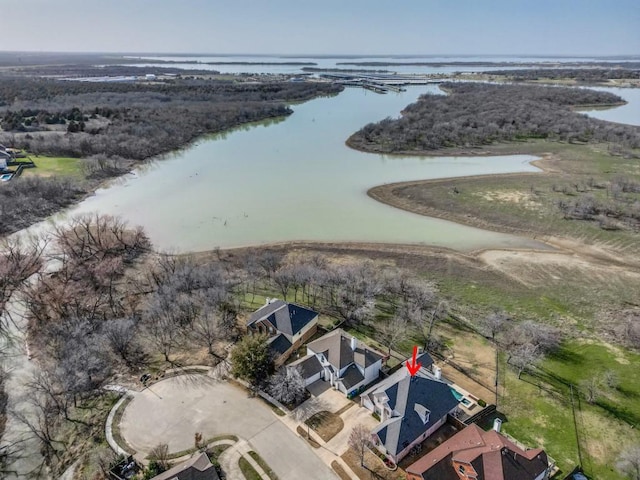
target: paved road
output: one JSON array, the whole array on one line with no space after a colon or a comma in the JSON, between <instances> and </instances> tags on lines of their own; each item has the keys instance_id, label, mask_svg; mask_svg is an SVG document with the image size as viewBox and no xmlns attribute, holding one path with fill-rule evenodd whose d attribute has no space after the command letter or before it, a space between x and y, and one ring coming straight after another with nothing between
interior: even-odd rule
<instances>
[{"instance_id":1,"label":"paved road","mask_svg":"<svg viewBox=\"0 0 640 480\"><path fill-rule=\"evenodd\" d=\"M333 480L337 478L330 468L313 452L308 444L283 424L268 407L259 400L248 396L245 390L225 382L220 382L204 375L185 375L164 380L137 394L125 410L120 426L122 435L132 447L141 452L147 452L160 442L168 443L170 451L174 452L194 447L194 433L201 432L205 438L226 434L234 434L246 440L265 460L280 479Z\"/></svg>"}]
</instances>

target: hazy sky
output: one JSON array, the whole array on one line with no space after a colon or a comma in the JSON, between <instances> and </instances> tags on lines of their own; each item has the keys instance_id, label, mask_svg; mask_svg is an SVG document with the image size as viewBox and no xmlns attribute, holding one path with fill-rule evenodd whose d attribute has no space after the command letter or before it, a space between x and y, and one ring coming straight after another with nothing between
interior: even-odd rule
<instances>
[{"instance_id":1,"label":"hazy sky","mask_svg":"<svg viewBox=\"0 0 640 480\"><path fill-rule=\"evenodd\" d=\"M0 50L140 52L246 53L443 54L548 54L590 55L640 54L640 0L288 0L0 0Z\"/></svg>"}]
</instances>

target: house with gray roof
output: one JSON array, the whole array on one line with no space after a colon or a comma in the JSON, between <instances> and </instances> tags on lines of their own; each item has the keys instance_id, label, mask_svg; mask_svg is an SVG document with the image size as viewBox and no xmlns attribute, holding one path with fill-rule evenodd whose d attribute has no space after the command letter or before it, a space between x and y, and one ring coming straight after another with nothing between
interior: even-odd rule
<instances>
[{"instance_id":1,"label":"house with gray roof","mask_svg":"<svg viewBox=\"0 0 640 480\"><path fill-rule=\"evenodd\" d=\"M206 453L203 452L152 478L151 480L219 480L219 476L214 466L210 461Z\"/></svg>"},{"instance_id":2,"label":"house with gray roof","mask_svg":"<svg viewBox=\"0 0 640 480\"><path fill-rule=\"evenodd\" d=\"M424 441L446 422L448 415L454 415L458 408L459 401L454 394L451 387L440 378L440 370L436 368L436 374L431 373L425 366L431 358L427 354L417 359L424 365L412 378L406 368L402 368L380 383L361 394L361 405L379 417L380 423L372 432L375 444L380 450L393 458L396 463L406 456L414 446Z\"/></svg>"},{"instance_id":3,"label":"house with gray roof","mask_svg":"<svg viewBox=\"0 0 640 480\"><path fill-rule=\"evenodd\" d=\"M348 396L354 394L363 387L377 380L385 356L349 335L343 329L336 329L307 345L307 356L295 362L290 366L300 366L307 386L317 380L323 380L329 382L331 386Z\"/></svg>"},{"instance_id":4,"label":"house with gray roof","mask_svg":"<svg viewBox=\"0 0 640 480\"><path fill-rule=\"evenodd\" d=\"M274 355L276 365L281 365L286 361L293 351L301 346L317 332L318 313L310 309L297 304L285 302L281 300L268 298L266 304L251 315L247 322L247 331L251 334L265 334L269 336L268 343Z\"/></svg>"}]
</instances>

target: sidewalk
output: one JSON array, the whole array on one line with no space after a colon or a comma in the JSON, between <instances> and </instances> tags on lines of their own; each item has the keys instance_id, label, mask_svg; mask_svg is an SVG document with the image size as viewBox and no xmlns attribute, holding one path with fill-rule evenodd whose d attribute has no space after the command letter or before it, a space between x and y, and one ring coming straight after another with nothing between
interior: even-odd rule
<instances>
[{"instance_id":1,"label":"sidewalk","mask_svg":"<svg viewBox=\"0 0 640 480\"><path fill-rule=\"evenodd\" d=\"M246 480L239 466L239 461L241 457L248 461L251 466L255 469L263 480L270 480L270 478L251 456L248 454L252 450L248 442L242 439L241 439L231 447L223 452L219 459L220 465L228 480Z\"/></svg>"},{"instance_id":2,"label":"sidewalk","mask_svg":"<svg viewBox=\"0 0 640 480\"><path fill-rule=\"evenodd\" d=\"M348 416L352 417L359 407L353 407L340 414L345 425L342 431L328 442L326 442L319 437L314 430L308 429L304 421L319 411L324 409L318 407L318 400L312 397L287 415L282 417L278 417L285 425L295 433L300 436L297 431L298 426L309 432L310 437L321 447L315 448L309 444L309 448L330 468L334 461L338 463L349 477L353 480L361 480L344 461L340 456L348 450L347 440L351 430L352 421L346 420Z\"/></svg>"}]
</instances>

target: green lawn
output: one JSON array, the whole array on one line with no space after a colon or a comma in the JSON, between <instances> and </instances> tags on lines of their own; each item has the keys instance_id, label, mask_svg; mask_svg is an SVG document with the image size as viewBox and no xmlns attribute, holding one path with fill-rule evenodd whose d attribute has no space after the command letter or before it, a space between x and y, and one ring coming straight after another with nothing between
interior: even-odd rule
<instances>
[{"instance_id":1,"label":"green lawn","mask_svg":"<svg viewBox=\"0 0 640 480\"><path fill-rule=\"evenodd\" d=\"M244 457L240 457L239 462L239 466L246 480L262 480L260 475L258 473L253 467Z\"/></svg>"},{"instance_id":2,"label":"green lawn","mask_svg":"<svg viewBox=\"0 0 640 480\"><path fill-rule=\"evenodd\" d=\"M38 156L34 155L29 157L36 164L36 168L24 170L24 174L29 175L52 176L80 176L82 175L80 159L76 158L62 157L53 157L40 155Z\"/></svg>"},{"instance_id":3,"label":"green lawn","mask_svg":"<svg viewBox=\"0 0 640 480\"><path fill-rule=\"evenodd\" d=\"M277 476L271 469L263 459L254 451L248 451L249 455L256 461L268 476L271 480L278 480Z\"/></svg>"},{"instance_id":4,"label":"green lawn","mask_svg":"<svg viewBox=\"0 0 640 480\"><path fill-rule=\"evenodd\" d=\"M523 374L521 381L507 367L503 357L501 381L505 391L498 408L508 417L503 430L529 446L543 446L564 472L570 471L579 461L576 435L569 384L574 385L574 402L579 439L582 452L582 463L587 473L594 478L606 480L618 480L624 478L615 470L615 459L626 446L640 441L640 434L635 427L640 416L640 373L637 367L640 363L640 355L602 344L590 343L574 340L564 346L557 355L544 361L538 369L529 374ZM592 376L602 375L608 369L616 372L620 381L619 388L602 387L602 397L592 405L586 402L582 390L581 382Z\"/></svg>"},{"instance_id":5,"label":"green lawn","mask_svg":"<svg viewBox=\"0 0 640 480\"><path fill-rule=\"evenodd\" d=\"M600 392L595 402L600 408L633 426L640 426L640 368L640 354L626 351L618 347L584 342L573 342L564 347L556 356L546 361L542 368L559 381L566 381L579 386L582 382L594 377L601 380L606 371L614 371L617 378L617 385L607 387L606 382L601 381Z\"/></svg>"}]
</instances>

